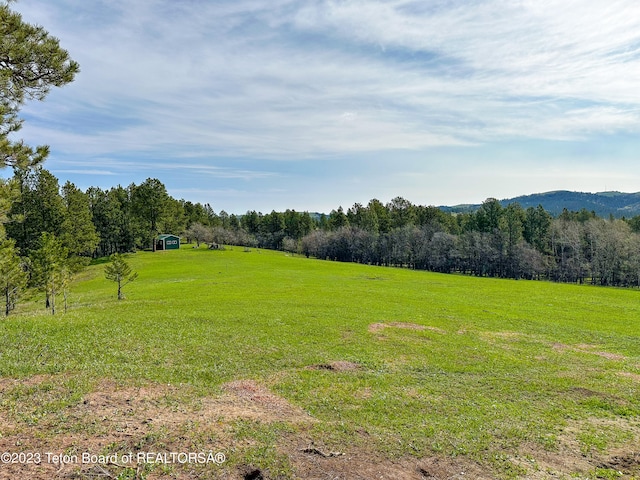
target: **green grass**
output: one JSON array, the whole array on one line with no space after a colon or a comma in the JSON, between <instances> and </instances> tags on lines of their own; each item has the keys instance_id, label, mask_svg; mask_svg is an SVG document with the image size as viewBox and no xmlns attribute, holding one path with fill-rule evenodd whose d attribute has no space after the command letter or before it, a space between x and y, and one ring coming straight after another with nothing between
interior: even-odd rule
<instances>
[{"instance_id":1,"label":"green grass","mask_svg":"<svg viewBox=\"0 0 640 480\"><path fill-rule=\"evenodd\" d=\"M129 261L140 277L124 289L126 301L116 301L116 286L103 278L103 264L90 267L72 287L68 313L52 316L43 312L42 299L19 308L18 314L0 323L0 376L21 378L39 374L64 374L82 378L110 378L124 382L190 384L203 394L215 394L225 381L248 378L258 380L319 420L308 435L336 450L351 444L374 449L380 456L393 457L434 455L469 456L507 477L525 474L504 452L516 452L521 445L532 444L550 451L558 448L564 426L582 424L576 437L586 456L635 439L624 424L637 422L640 412L640 291L468 277L321 261L266 251L236 249L221 251L185 248L179 251L131 254ZM272 447L274 440L257 425L237 425L238 432L258 430L269 439L245 455L274 457L272 464L283 471L288 468ZM350 361L362 366L356 371L332 371L307 367L334 361ZM370 333L370 323L405 322L434 328L422 330L390 328ZM36 408L19 415L35 417L53 409L42 399ZM590 422L595 418L621 424L596 431ZM62 402L74 402L73 385L62 385ZM75 390L85 391L91 387L80 381ZM5 410L13 405L10 398L4 400ZM42 398L44 392L25 393Z\"/></svg>"}]
</instances>

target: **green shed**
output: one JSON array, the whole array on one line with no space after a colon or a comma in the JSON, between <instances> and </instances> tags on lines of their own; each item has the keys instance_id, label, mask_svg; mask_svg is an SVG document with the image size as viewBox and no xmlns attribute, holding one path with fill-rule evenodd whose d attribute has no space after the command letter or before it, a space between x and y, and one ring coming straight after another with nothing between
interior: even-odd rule
<instances>
[{"instance_id":1,"label":"green shed","mask_svg":"<svg viewBox=\"0 0 640 480\"><path fill-rule=\"evenodd\" d=\"M156 239L156 250L163 250L180 249L180 238L177 236L169 234L160 234Z\"/></svg>"}]
</instances>

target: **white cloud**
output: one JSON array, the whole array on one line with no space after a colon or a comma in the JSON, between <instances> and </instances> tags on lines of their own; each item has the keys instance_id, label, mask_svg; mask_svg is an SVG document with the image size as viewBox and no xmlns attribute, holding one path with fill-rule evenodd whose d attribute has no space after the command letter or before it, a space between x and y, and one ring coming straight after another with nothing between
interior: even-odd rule
<instances>
[{"instance_id":1,"label":"white cloud","mask_svg":"<svg viewBox=\"0 0 640 480\"><path fill-rule=\"evenodd\" d=\"M94 18L85 3L86 15L70 21L48 6L45 20L62 22L56 30L71 29L68 48L80 59L83 69L76 88L68 87L69 115L79 110L99 116L133 118L136 124L105 132L75 133L89 138L94 147L139 150L170 143L183 150L194 144L224 154L279 156L306 156L318 153L406 148L414 149L517 135L557 139L557 130L538 127L581 110L587 120L563 124L563 135L574 138L587 132L638 131L638 118L628 110L639 108L636 81L640 76L640 6L630 1L597 2L584 0L439 2L373 1L260 2L252 1L177 4L158 0L144 3L105 2ZM357 111L357 126L345 133L344 111ZM530 108L531 100L543 99L552 109Z\"/></svg>"},{"instance_id":2,"label":"white cloud","mask_svg":"<svg viewBox=\"0 0 640 480\"><path fill-rule=\"evenodd\" d=\"M640 74L640 4L631 0L378 0L220 0L216 2L153 0L143 2L62 0L25 0L14 7L61 38L62 43L83 68L75 83L53 93L45 103L27 106L24 136L30 143L52 144L56 159L138 158L129 167L146 171L176 160L185 165L185 174L222 179L273 180L279 176L275 168L217 168L220 159L245 158L290 161L385 153L393 160L399 151L429 152L444 146L468 148L471 163L475 146L504 142L557 140L583 142L610 136L637 136L640 130L640 96L636 85ZM432 155L424 155L424 164L438 160Z\"/></svg>"}]
</instances>

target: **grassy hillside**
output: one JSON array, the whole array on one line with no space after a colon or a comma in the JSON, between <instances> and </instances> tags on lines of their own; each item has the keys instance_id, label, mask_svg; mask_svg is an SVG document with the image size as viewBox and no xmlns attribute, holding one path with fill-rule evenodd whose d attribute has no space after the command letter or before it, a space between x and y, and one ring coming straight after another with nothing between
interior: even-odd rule
<instances>
[{"instance_id":1,"label":"grassy hillside","mask_svg":"<svg viewBox=\"0 0 640 480\"><path fill-rule=\"evenodd\" d=\"M16 452L15 438L27 438L34 449L60 443L109 452L167 448L221 450L228 456L224 465L127 468L106 465L117 478L143 478L147 475L210 478L248 478L257 471L266 478L323 478L319 472L342 472L345 478L369 478L364 465L373 465L386 478L445 478L465 469L478 477L569 478L636 478L640 473L637 445L640 441L640 304L638 291L476 278L321 261L265 251L236 249L223 251L185 248L176 252L140 253L128 257L140 278L125 288L126 301L116 301L116 286L103 278L103 265L92 265L73 286L67 314L45 315L35 300L0 325L1 420L0 447ZM129 421L121 420L115 391L129 398ZM88 475L87 465L68 465L69 469ZM105 421L98 418L106 404L110 409ZM234 398L241 413L228 406ZM170 421L168 412L181 413ZM143 411L152 416L144 424Z\"/></svg>"}]
</instances>

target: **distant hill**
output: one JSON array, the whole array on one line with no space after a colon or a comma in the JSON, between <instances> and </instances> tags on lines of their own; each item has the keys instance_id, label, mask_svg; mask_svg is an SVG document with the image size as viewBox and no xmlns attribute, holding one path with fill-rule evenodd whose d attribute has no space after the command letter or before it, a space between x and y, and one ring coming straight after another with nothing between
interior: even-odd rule
<instances>
[{"instance_id":1,"label":"distant hill","mask_svg":"<svg viewBox=\"0 0 640 480\"><path fill-rule=\"evenodd\" d=\"M524 208L541 206L554 216L559 215L565 208L571 211L578 211L584 208L588 211L594 211L599 217L608 217L612 215L618 218L623 217L630 218L640 214L640 192L636 193L608 192L590 193L566 191L554 191L541 193L500 200L503 206L517 202ZM458 213L475 212L481 204L464 204L466 205L446 206L439 207L444 211Z\"/></svg>"}]
</instances>

